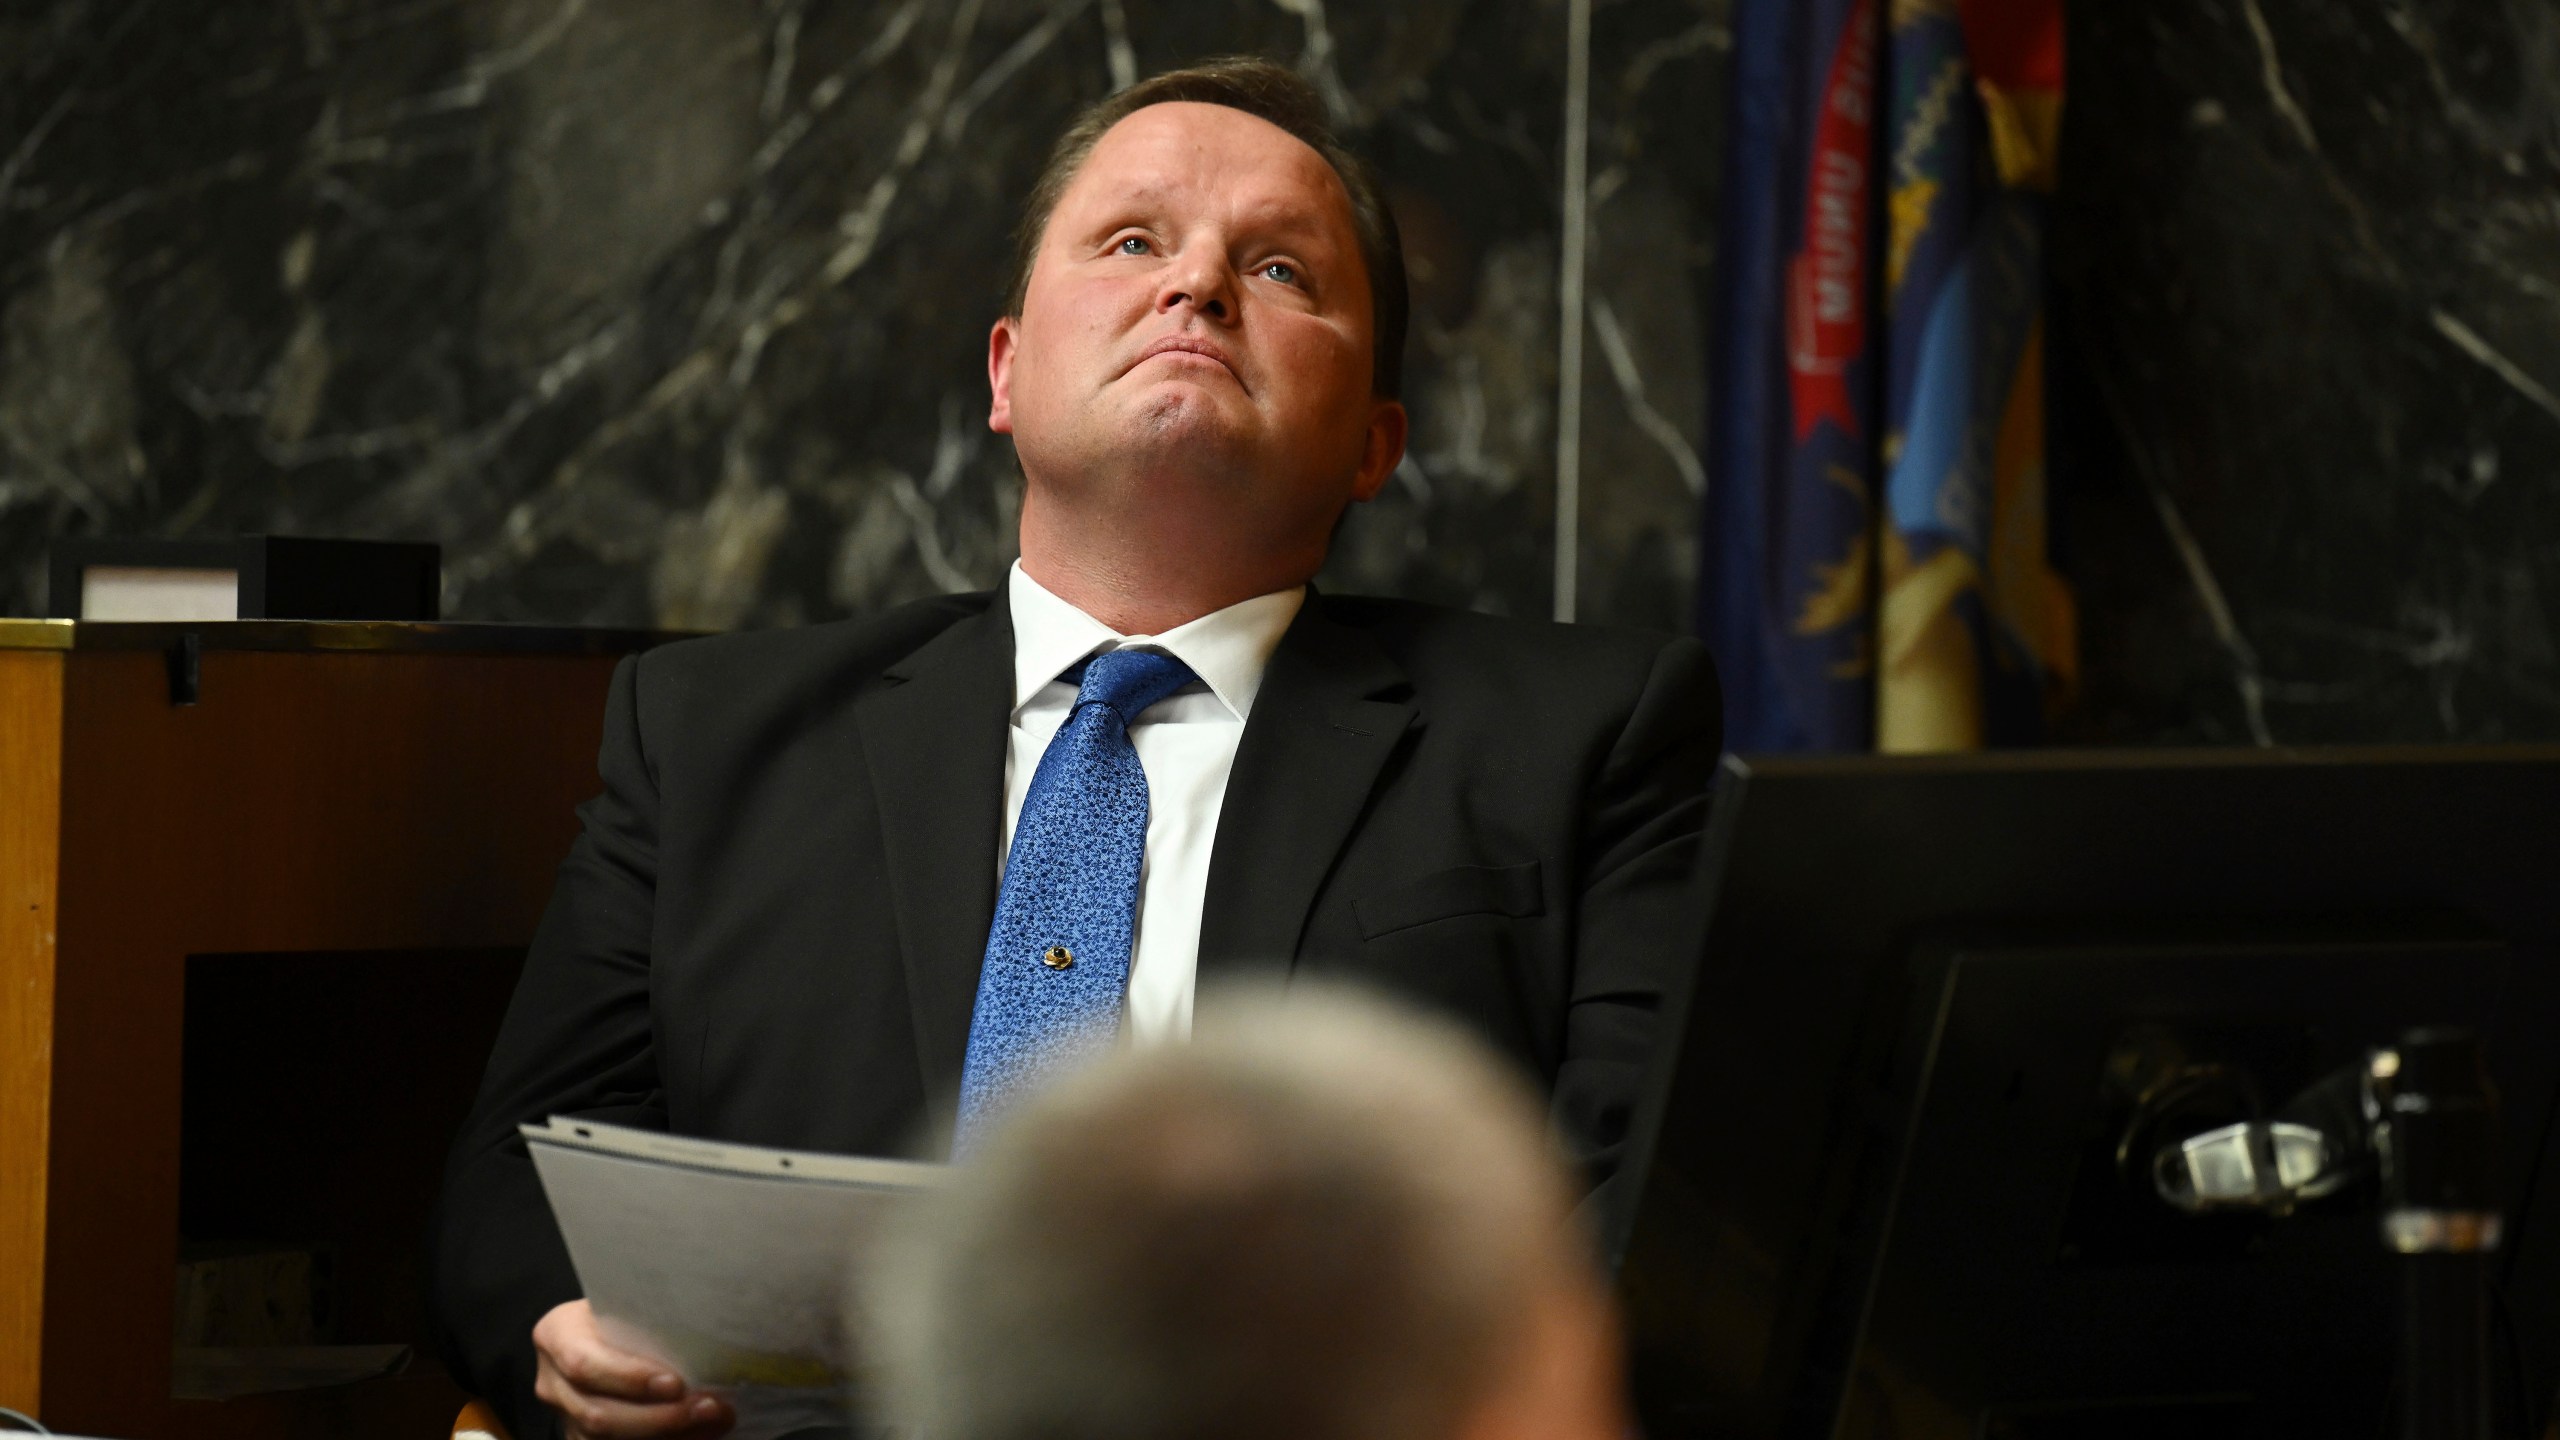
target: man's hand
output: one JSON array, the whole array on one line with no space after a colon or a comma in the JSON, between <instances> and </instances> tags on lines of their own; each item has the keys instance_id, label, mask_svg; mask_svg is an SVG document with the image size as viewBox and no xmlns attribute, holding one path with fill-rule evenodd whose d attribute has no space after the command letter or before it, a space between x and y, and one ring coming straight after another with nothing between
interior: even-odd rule
<instances>
[{"instance_id":1,"label":"man's hand","mask_svg":"<svg viewBox=\"0 0 2560 1440\"><path fill-rule=\"evenodd\" d=\"M582 1299L558 1305L538 1322L532 1334L539 1360L536 1396L562 1414L569 1440L707 1440L727 1434L735 1421L730 1406L712 1394L688 1391L681 1378L663 1363L613 1346L602 1338L588 1302Z\"/></svg>"}]
</instances>

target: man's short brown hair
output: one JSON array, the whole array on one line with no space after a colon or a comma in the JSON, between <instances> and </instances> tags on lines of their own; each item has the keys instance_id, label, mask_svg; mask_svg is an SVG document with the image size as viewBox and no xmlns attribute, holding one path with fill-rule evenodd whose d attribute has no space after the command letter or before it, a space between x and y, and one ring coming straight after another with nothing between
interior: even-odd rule
<instances>
[{"instance_id":1,"label":"man's short brown hair","mask_svg":"<svg viewBox=\"0 0 2560 1440\"><path fill-rule=\"evenodd\" d=\"M1409 293L1399 233L1390 207L1370 170L1332 132L1321 96L1310 83L1283 65L1255 57L1227 57L1156 75L1085 108L1059 138L1028 195L1016 240L1016 267L1006 306L1008 316L1020 318L1042 237L1055 206L1104 133L1132 113L1152 105L1177 102L1214 104L1241 111L1273 124L1318 151L1346 188L1373 303L1373 394L1385 398L1399 397Z\"/></svg>"}]
</instances>

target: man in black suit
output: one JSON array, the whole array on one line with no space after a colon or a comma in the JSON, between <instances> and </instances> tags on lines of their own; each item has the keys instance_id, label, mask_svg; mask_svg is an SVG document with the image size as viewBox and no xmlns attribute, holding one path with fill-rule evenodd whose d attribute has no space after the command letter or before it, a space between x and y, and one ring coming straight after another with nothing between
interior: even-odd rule
<instances>
[{"instance_id":1,"label":"man in black suit","mask_svg":"<svg viewBox=\"0 0 2560 1440\"><path fill-rule=\"evenodd\" d=\"M1313 90L1278 66L1226 62L1159 77L1098 105L1064 136L1027 208L1016 288L990 339L991 427L1013 437L1025 478L1020 562L999 591L926 601L866 620L670 645L621 666L608 703L600 775L447 1177L436 1282L453 1354L524 1440L565 1416L570 1435L714 1435L729 1425L724 1406L598 1336L514 1126L555 1112L788 1148L887 1153L910 1145L1012 1015L1002 986L1110 976L1113 1025L1137 1044L1181 1039L1199 980L1252 973L1353 977L1457 1015L1548 1086L1557 1130L1597 1179L1613 1164L1659 1004L1693 934L1687 888L1721 727L1711 664L1694 641L1491 619L1409 603L1316 595L1308 586L1346 504L1374 496L1403 454L1404 271L1392 221L1371 179L1330 137ZM1118 763L1143 768L1144 870L1131 859L1118 954L1007 951L1007 923L1075 844L1074 786ZM1092 677L1114 651L1168 678L1136 702L1095 701ZM1050 763L1053 736L1098 750Z\"/></svg>"}]
</instances>

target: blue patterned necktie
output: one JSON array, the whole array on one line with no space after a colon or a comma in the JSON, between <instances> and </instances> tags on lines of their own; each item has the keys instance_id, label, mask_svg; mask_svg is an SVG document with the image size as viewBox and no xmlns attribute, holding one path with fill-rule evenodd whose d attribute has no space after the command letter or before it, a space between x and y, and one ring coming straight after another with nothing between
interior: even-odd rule
<instances>
[{"instance_id":1,"label":"blue patterned necktie","mask_svg":"<svg viewBox=\"0 0 2560 1440\"><path fill-rule=\"evenodd\" d=\"M1063 677L1080 686L1074 708L1038 762L1016 825L983 964L964 1064L955 1150L963 1150L1007 1094L1047 1069L1107 1044L1115 1037L1128 980L1149 808L1147 780L1128 734L1128 723L1196 678L1182 661L1160 653L1123 649L1097 655Z\"/></svg>"}]
</instances>

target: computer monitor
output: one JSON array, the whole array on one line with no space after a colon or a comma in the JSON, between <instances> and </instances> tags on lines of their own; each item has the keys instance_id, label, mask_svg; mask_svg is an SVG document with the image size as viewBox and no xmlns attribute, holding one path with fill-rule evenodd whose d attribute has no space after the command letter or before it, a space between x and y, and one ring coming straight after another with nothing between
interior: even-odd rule
<instances>
[{"instance_id":1,"label":"computer monitor","mask_svg":"<svg viewBox=\"0 0 2560 1440\"><path fill-rule=\"evenodd\" d=\"M1726 759L1701 865L1707 929L1690 987L1667 1000L1664 1035L1602 1229L1626 1305L1637 1405L1649 1436L1839 1437L2380 1436L2392 1411L2398 1279L2370 1197L2351 1188L2283 1215L2183 1215L2153 1192L2146 1153L2164 1139L2268 1109L2417 1025L2466 1025L2482 1035L2502 1101L2505 1224L2494 1347L2501 1424L2538 1437L2560 1372L2560 1226L2545 1195L2560 1043L2560 746L2336 751L2018 753L1967 757Z\"/></svg>"}]
</instances>

